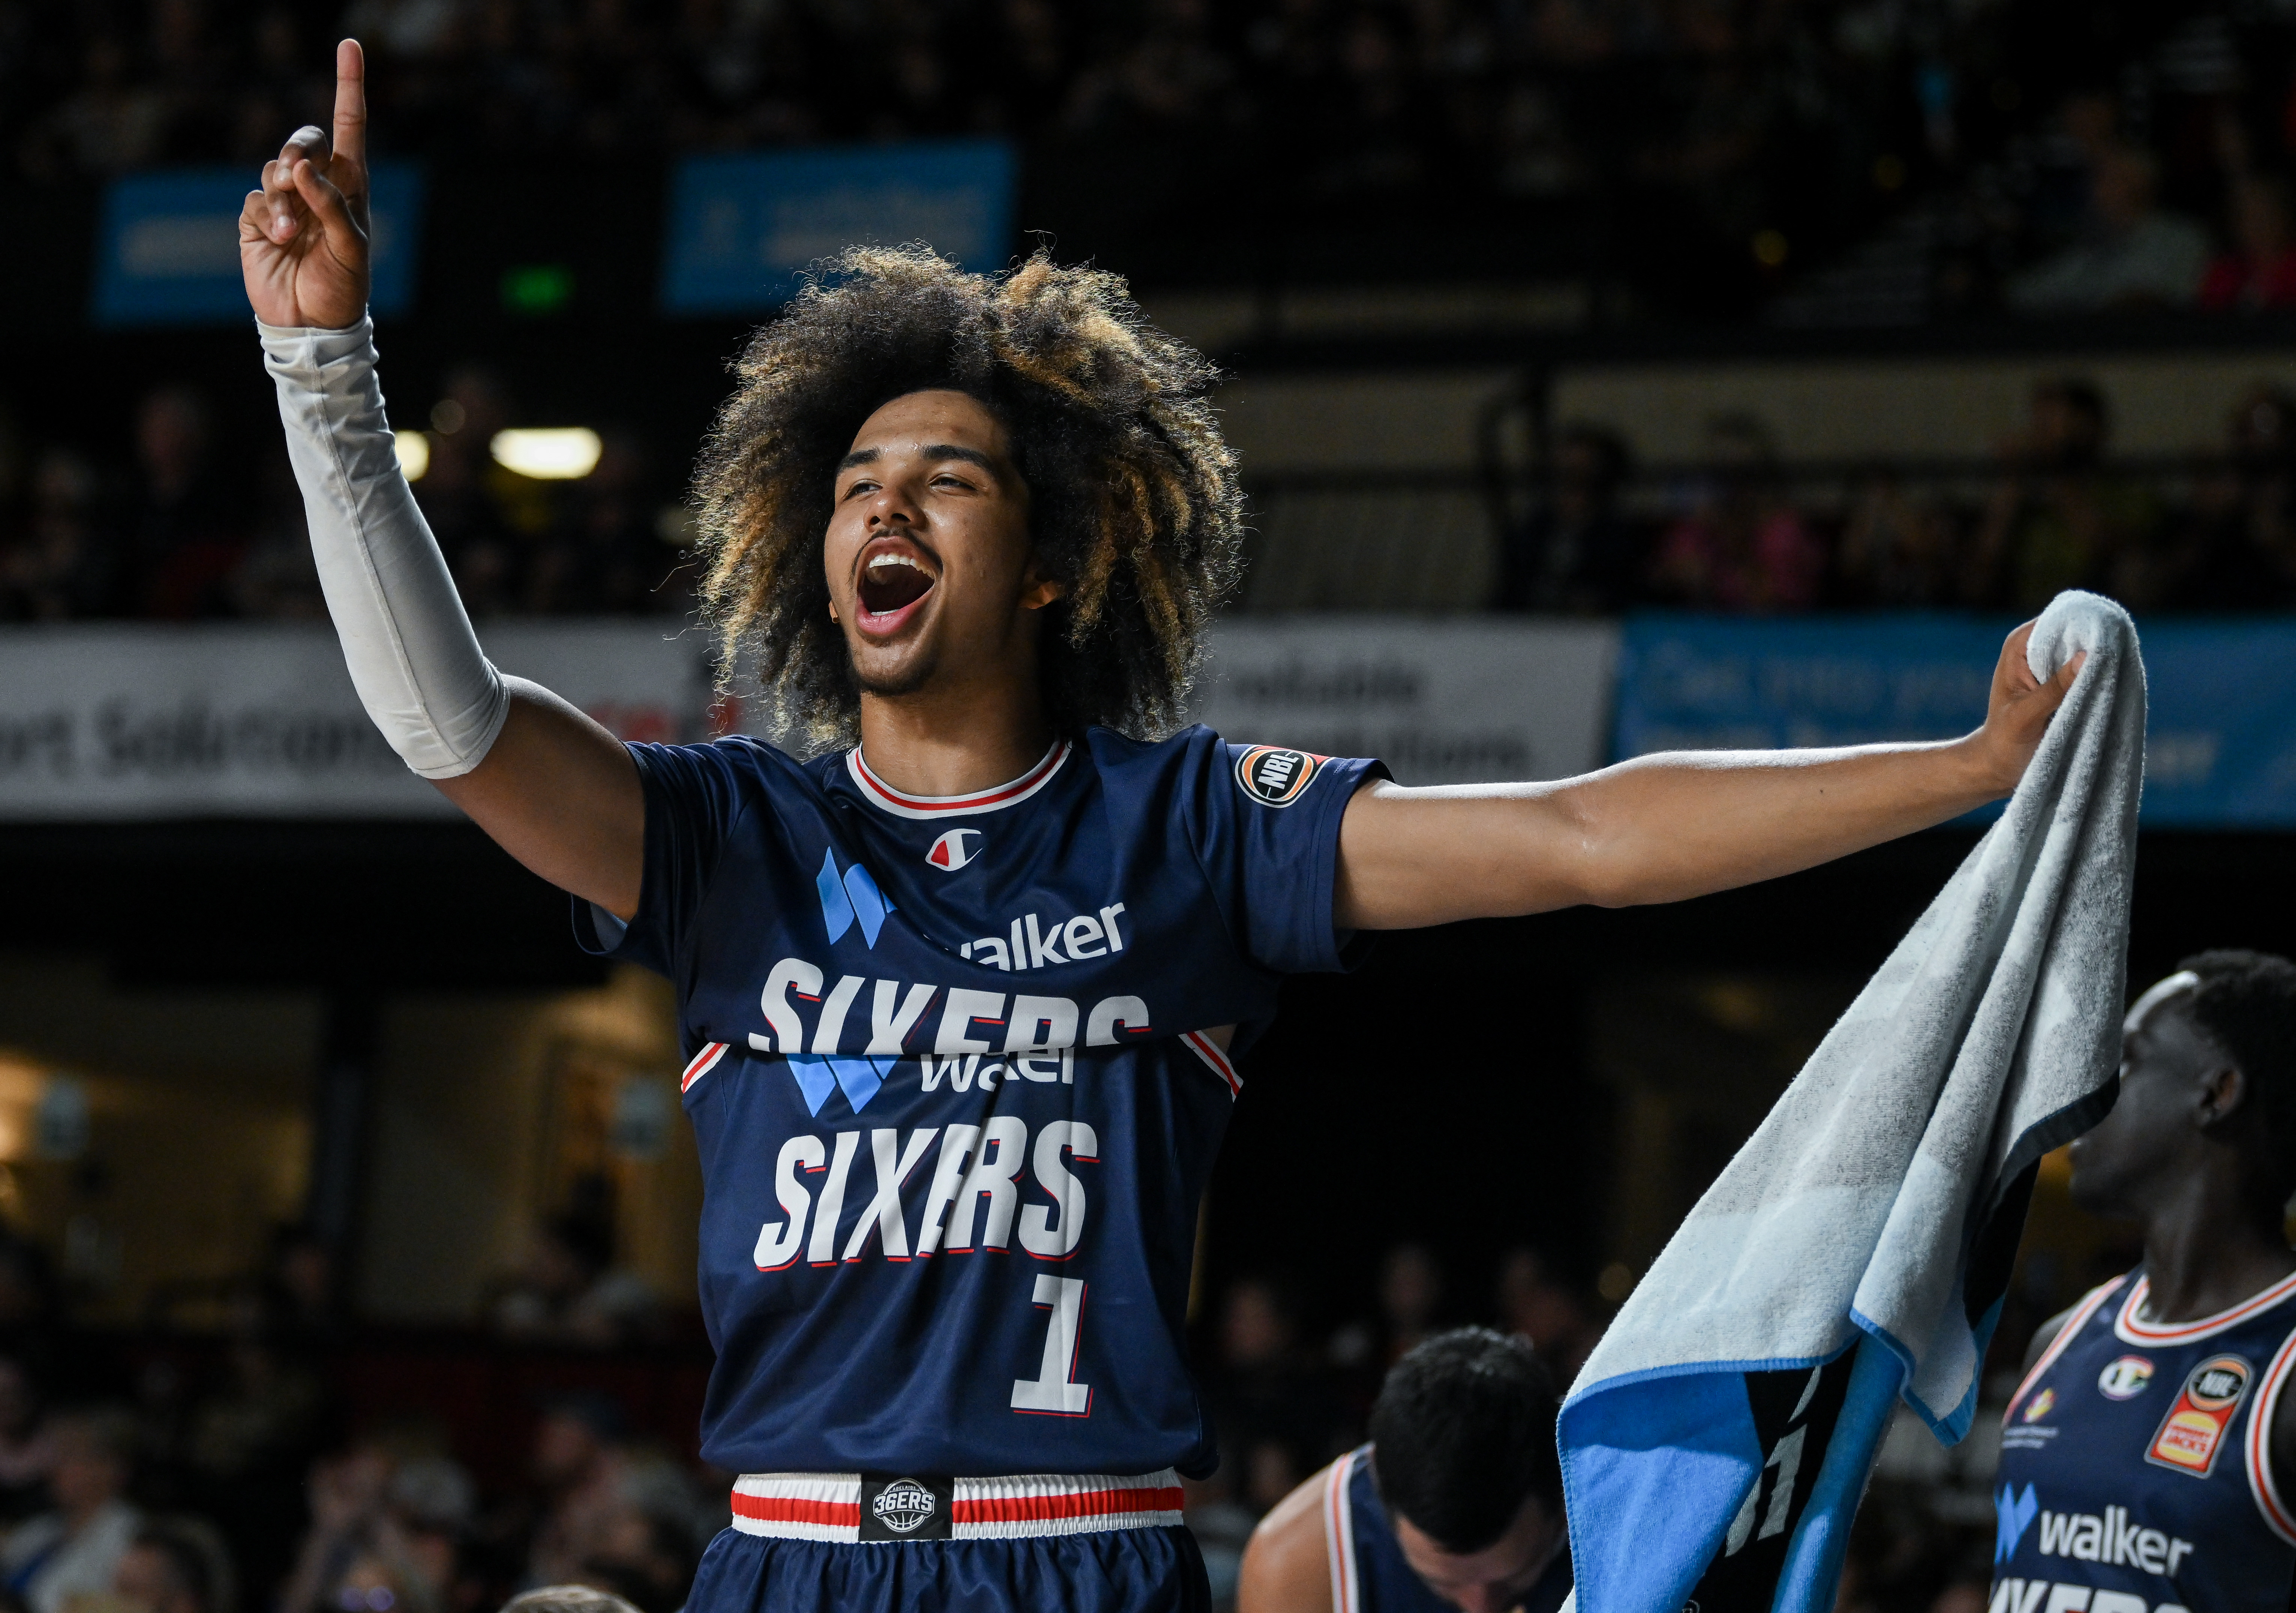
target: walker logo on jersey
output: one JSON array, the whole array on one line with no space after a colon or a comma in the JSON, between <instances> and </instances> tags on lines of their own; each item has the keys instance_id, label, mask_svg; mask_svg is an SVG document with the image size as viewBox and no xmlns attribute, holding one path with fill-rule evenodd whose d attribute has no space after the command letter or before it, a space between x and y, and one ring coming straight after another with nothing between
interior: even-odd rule
<instances>
[{"instance_id":1,"label":"walker logo on jersey","mask_svg":"<svg viewBox=\"0 0 2296 1613\"><path fill-rule=\"evenodd\" d=\"M1238 759L1235 769L1236 783L1246 794L1264 805L1277 808L1287 807L1300 796L1323 762L1329 758L1296 750L1261 745L1249 748Z\"/></svg>"},{"instance_id":2,"label":"walker logo on jersey","mask_svg":"<svg viewBox=\"0 0 2296 1613\"><path fill-rule=\"evenodd\" d=\"M2038 1421L2054 1408L2055 1399L2053 1388L2044 1388L2038 1395L2028 1404L2022 1414L2022 1420L2028 1423Z\"/></svg>"},{"instance_id":3,"label":"walker logo on jersey","mask_svg":"<svg viewBox=\"0 0 2296 1613\"><path fill-rule=\"evenodd\" d=\"M935 840L924 858L928 864L946 871L954 872L965 867L980 854L983 835L981 831L970 828L955 828L945 832Z\"/></svg>"},{"instance_id":4,"label":"walker logo on jersey","mask_svg":"<svg viewBox=\"0 0 2296 1613\"><path fill-rule=\"evenodd\" d=\"M2013 1495L2011 1488L2005 1482L1996 1497L1997 1515L1997 1542L1994 1561L1998 1563L2008 1561L2013 1557L2021 1538L2039 1510L2034 1488L2029 1482L2021 1496Z\"/></svg>"},{"instance_id":5,"label":"walker logo on jersey","mask_svg":"<svg viewBox=\"0 0 2296 1613\"><path fill-rule=\"evenodd\" d=\"M829 942L834 943L857 924L869 948L873 949L887 914L893 910L893 903L885 898L866 869L857 862L839 875L833 852L825 850L824 861L816 881Z\"/></svg>"},{"instance_id":6,"label":"walker logo on jersey","mask_svg":"<svg viewBox=\"0 0 2296 1613\"><path fill-rule=\"evenodd\" d=\"M2097 1383L2098 1390L2107 1398L2115 1401L2125 1401L2136 1397L2148 1387L2156 1370L2150 1360L2140 1355L2129 1354L2118 1358L2103 1370Z\"/></svg>"},{"instance_id":7,"label":"walker logo on jersey","mask_svg":"<svg viewBox=\"0 0 2296 1613\"><path fill-rule=\"evenodd\" d=\"M2226 1434L2253 1376L2251 1365L2241 1357L2227 1354L2212 1357L2196 1365L2156 1433L2146 1454L2147 1462L2203 1477L2209 1477L2226 1441Z\"/></svg>"},{"instance_id":8,"label":"walker logo on jersey","mask_svg":"<svg viewBox=\"0 0 2296 1613\"><path fill-rule=\"evenodd\" d=\"M2175 1576L2194 1543L2136 1523L2127 1507L2107 1505L2100 1514L2068 1514L2039 1510L2037 1548L2038 1553L2103 1565L2134 1568L2156 1575ZM2015 1551L2023 1524L2012 1535L2007 1514L2002 1511L1997 1535L1997 1562L2009 1560ZM2031 1485L2017 1504L2021 1510L2035 1500ZM1997 1511L2008 1497L2006 1485L1997 1501Z\"/></svg>"}]
</instances>

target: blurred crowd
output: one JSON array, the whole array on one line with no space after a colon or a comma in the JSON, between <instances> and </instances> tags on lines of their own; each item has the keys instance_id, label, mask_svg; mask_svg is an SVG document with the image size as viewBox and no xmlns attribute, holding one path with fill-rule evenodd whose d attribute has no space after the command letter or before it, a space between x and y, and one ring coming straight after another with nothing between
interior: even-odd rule
<instances>
[{"instance_id":1,"label":"blurred crowd","mask_svg":"<svg viewBox=\"0 0 2296 1613\"><path fill-rule=\"evenodd\" d=\"M135 1334L78 1329L44 1254L31 1244L0 1235L0 1609L9 1613L480 1613L536 1587L583 1584L621 1597L640 1613L676 1613L704 1544L726 1522L726 1477L695 1468L689 1430L641 1429L616 1394L576 1386L488 1410L524 1433L513 1470L482 1486L439 1407L444 1394L386 1416L359 1415L347 1389L342 1362L362 1342L332 1305L326 1252L304 1234L286 1231L264 1277L234 1287L221 1329L188 1333L160 1322ZM527 1344L629 1344L633 1336L509 1326L502 1329Z\"/></svg>"},{"instance_id":2,"label":"blurred crowd","mask_svg":"<svg viewBox=\"0 0 2296 1613\"><path fill-rule=\"evenodd\" d=\"M153 387L137 402L126 451L105 454L76 443L39 442L15 427L0 404L0 623L119 617L164 621L323 618L324 613L298 491L275 428L226 433L200 388L172 382ZM467 366L453 373L421 439L430 451L414 490L473 616L685 613L693 605L684 553L691 526L636 437L608 431L594 470L578 480L540 481L495 463L488 443L509 418L502 384L488 370Z\"/></svg>"},{"instance_id":3,"label":"blurred crowd","mask_svg":"<svg viewBox=\"0 0 2296 1613\"><path fill-rule=\"evenodd\" d=\"M2229 410L2220 449L2177 465L2131 465L2112 458L2110 404L2095 383L2070 375L2035 387L2027 425L1999 446L1990 463L1789 474L1759 419L1736 413L1710 422L1703 465L1684 475L1640 476L1620 436L1595 424L1562 429L1535 495L1506 523L1497 605L1505 609L1604 613L1644 604L1748 613L1839 609L1963 608L2032 613L2065 588L2107 593L2137 612L2271 612L2296 607L2296 391L2259 384Z\"/></svg>"},{"instance_id":4,"label":"blurred crowd","mask_svg":"<svg viewBox=\"0 0 2296 1613\"><path fill-rule=\"evenodd\" d=\"M688 0L653 7L617 0L126 0L70 7L0 0L0 159L33 185L65 185L154 163L260 160L298 121L324 119L332 38L358 33L375 54L373 102L384 149L447 160L547 152L554 161L639 158L670 151L999 133L1038 154L1166 152L1166 180L1305 217L1332 206L1480 204L1495 221L1555 203L1570 210L1591 268L1682 312L1744 311L1797 273L1896 218L1932 214L1941 306L2054 310L2133 304L2276 307L2296 294L2286 190L2296 24L2280 10L1993 0L1941 8L1858 0L1260 0L1217 7L1206 0ZM870 64L865 94L847 64Z\"/></svg>"}]
</instances>

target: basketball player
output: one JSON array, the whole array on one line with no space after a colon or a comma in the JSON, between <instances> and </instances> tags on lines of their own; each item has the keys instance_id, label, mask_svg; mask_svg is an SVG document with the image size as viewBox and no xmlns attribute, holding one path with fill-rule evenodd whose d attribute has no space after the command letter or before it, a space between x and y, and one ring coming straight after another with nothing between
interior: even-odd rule
<instances>
[{"instance_id":1,"label":"basketball player","mask_svg":"<svg viewBox=\"0 0 2296 1613\"><path fill-rule=\"evenodd\" d=\"M2296 1260L2284 1235L2284 1212L2296 1184L2296 965L2252 951L2214 951L2194 957L2142 996L2127 1017L2120 1095L2103 1122L2070 1146L2072 1196L2084 1208L2139 1223L2144 1262L2038 1329L2026 1376L2007 1410L1999 1475L1994 1613L2230 1613L2288 1606L2296 1564L2296 1401L2284 1393L2296 1354Z\"/></svg>"},{"instance_id":2,"label":"basketball player","mask_svg":"<svg viewBox=\"0 0 2296 1613\"><path fill-rule=\"evenodd\" d=\"M2013 789L2077 669L2037 683L2020 632L2004 646L1985 725L1960 741L1825 752L1648 758L1568 783L1398 790L1374 762L1238 744L1175 725L1210 610L1234 576L1242 502L1201 358L1146 325L1113 276L1035 259L1004 276L969 276L923 251L855 252L750 342L701 473L709 611L822 753L808 762L743 737L696 745L626 745L547 690L502 675L485 659L393 456L368 323L363 66L343 42L333 132L299 131L245 202L240 243L327 598L362 703L399 753L528 868L572 893L587 943L672 977L690 1062L683 1085L706 1177L700 1292L718 1358L705 1408L704 1457L744 1477L693 1593L705 1613L840 1606L1179 1609L1207 1594L1176 1481L1216 1461L1182 1345L1195 1209L1240 1081L1234 1058L1270 1021L1284 975L1346 967L1357 933L1593 903L1669 901L1790 872L1953 817ZM1434 998L1363 1003L1365 1046L1414 1050L1512 1034L1505 1004Z\"/></svg>"},{"instance_id":3,"label":"basketball player","mask_svg":"<svg viewBox=\"0 0 2296 1613\"><path fill-rule=\"evenodd\" d=\"M1551 1378L1527 1340L1483 1329L1460 1329L1414 1347L1390 1372L1372 1412L1369 1442L1311 1477L1272 1510L1255 1532L1243 1558L1236 1613L1554 1613L1572 1584L1555 1438L1557 1399Z\"/></svg>"}]
</instances>

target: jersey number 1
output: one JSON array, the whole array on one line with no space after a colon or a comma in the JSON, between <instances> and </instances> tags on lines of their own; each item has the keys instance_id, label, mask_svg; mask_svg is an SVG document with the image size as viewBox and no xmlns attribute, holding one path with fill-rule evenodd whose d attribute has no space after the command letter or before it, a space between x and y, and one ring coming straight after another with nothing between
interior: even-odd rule
<instances>
[{"instance_id":1,"label":"jersey number 1","mask_svg":"<svg viewBox=\"0 0 2296 1613\"><path fill-rule=\"evenodd\" d=\"M1081 1280L1039 1274L1035 1280L1033 1305L1050 1310L1050 1318L1037 1378L1015 1379L1010 1404L1017 1411L1077 1416L1088 1415L1091 1400L1091 1386L1071 1380L1078 1343L1086 1283Z\"/></svg>"}]
</instances>

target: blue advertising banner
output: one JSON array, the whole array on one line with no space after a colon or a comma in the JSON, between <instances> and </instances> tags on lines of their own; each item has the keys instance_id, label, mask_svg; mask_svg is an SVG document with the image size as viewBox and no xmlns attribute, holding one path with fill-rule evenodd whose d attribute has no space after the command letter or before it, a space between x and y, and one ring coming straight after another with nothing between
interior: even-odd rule
<instances>
[{"instance_id":1,"label":"blue advertising banner","mask_svg":"<svg viewBox=\"0 0 2296 1613\"><path fill-rule=\"evenodd\" d=\"M999 267L1009 254L1013 228L1017 164L1013 146L999 139L689 157L678 165L670 205L660 300L665 313L695 315L755 312L778 306L795 293L802 271L854 244L895 245L921 241L972 269Z\"/></svg>"},{"instance_id":2,"label":"blue advertising banner","mask_svg":"<svg viewBox=\"0 0 2296 1613\"><path fill-rule=\"evenodd\" d=\"M1932 613L1764 621L1653 613L1628 618L1620 652L1613 751L1620 759L1661 750L1825 745L1956 737L1981 722L1992 670L2011 621ZM2296 827L2296 622L2282 618L2139 622L2151 700L2143 821L2156 827Z\"/></svg>"},{"instance_id":3,"label":"blue advertising banner","mask_svg":"<svg viewBox=\"0 0 2296 1613\"><path fill-rule=\"evenodd\" d=\"M242 281L238 252L238 221L244 198L254 185L253 169L242 166L135 174L113 180L106 194L100 228L92 317L99 326L125 326L225 323L251 318ZM370 170L373 283L370 308L381 317L404 313L412 303L424 188L422 170L411 163L376 162Z\"/></svg>"}]
</instances>

